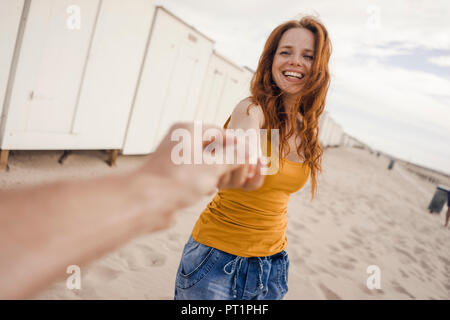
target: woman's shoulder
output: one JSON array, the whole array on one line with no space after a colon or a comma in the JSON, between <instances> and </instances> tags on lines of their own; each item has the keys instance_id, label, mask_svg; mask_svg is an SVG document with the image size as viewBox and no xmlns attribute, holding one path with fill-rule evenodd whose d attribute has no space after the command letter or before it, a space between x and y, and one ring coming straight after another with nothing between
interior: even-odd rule
<instances>
[{"instance_id":1,"label":"woman's shoulder","mask_svg":"<svg viewBox=\"0 0 450 320\"><path fill-rule=\"evenodd\" d=\"M249 118L254 121L258 123L260 128L264 127L265 119L263 110L260 105L256 104L252 101L250 97L247 97L239 102L234 109L231 118Z\"/></svg>"}]
</instances>

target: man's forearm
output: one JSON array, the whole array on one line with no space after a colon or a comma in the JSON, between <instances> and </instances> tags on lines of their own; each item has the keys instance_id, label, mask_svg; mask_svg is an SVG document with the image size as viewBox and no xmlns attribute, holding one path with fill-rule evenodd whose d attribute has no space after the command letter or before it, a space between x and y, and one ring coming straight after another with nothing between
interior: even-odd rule
<instances>
[{"instance_id":1,"label":"man's forearm","mask_svg":"<svg viewBox=\"0 0 450 320\"><path fill-rule=\"evenodd\" d=\"M133 237L146 231L153 231L167 226L170 215L165 213L173 211L185 204L186 190L179 192L166 179L159 177L133 177L117 176L79 182L60 182L49 185L30 188L23 190L4 192L0 194L0 263L0 298L19 298L26 297L56 278L64 276L68 265L79 265L96 258Z\"/></svg>"}]
</instances>

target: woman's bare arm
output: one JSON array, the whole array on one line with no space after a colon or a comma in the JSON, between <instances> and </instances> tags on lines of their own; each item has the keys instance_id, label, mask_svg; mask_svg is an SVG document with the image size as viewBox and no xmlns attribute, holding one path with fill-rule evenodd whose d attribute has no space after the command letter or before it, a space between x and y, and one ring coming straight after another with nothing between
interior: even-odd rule
<instances>
[{"instance_id":1,"label":"woman's bare arm","mask_svg":"<svg viewBox=\"0 0 450 320\"><path fill-rule=\"evenodd\" d=\"M241 101L235 108L232 113L230 121L227 128L230 129L242 129L246 130L251 129L258 130L262 128L264 124L264 114L261 107L257 105L254 105L249 108L250 105L252 104L249 98L248 98Z\"/></svg>"},{"instance_id":2,"label":"woman's bare arm","mask_svg":"<svg viewBox=\"0 0 450 320\"><path fill-rule=\"evenodd\" d=\"M264 126L264 115L261 107L256 105L249 108L251 102L249 98L248 98L241 101L235 108L232 113L231 118L226 129L241 129L245 131L252 130L257 137L259 137L259 130ZM240 189L248 191L255 190L262 186L264 180L264 176L260 174L261 166L260 160L258 160L257 166L244 166L231 172L224 174L219 181L219 189L226 185L229 188ZM260 143L257 143L257 150L261 149Z\"/></svg>"}]
</instances>

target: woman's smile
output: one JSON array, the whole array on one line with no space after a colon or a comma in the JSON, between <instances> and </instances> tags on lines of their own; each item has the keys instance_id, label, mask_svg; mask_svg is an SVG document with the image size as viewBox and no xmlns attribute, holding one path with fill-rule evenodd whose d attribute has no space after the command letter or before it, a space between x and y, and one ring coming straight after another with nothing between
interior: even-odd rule
<instances>
[{"instance_id":1,"label":"woman's smile","mask_svg":"<svg viewBox=\"0 0 450 320\"><path fill-rule=\"evenodd\" d=\"M304 81L304 73L297 71L285 70L287 71L283 71L282 74L287 81L294 83L303 83Z\"/></svg>"}]
</instances>

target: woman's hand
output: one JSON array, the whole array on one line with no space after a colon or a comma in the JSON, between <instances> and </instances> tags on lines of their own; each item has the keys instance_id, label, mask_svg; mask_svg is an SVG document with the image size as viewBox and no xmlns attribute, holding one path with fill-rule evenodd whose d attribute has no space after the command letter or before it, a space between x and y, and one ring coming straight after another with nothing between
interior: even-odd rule
<instances>
[{"instance_id":1,"label":"woman's hand","mask_svg":"<svg viewBox=\"0 0 450 320\"><path fill-rule=\"evenodd\" d=\"M261 174L261 162L259 158L257 164L247 164L230 172L228 172L222 175L217 186L220 189L241 189L247 191L251 191L259 189L262 185L264 181L264 175Z\"/></svg>"}]
</instances>

